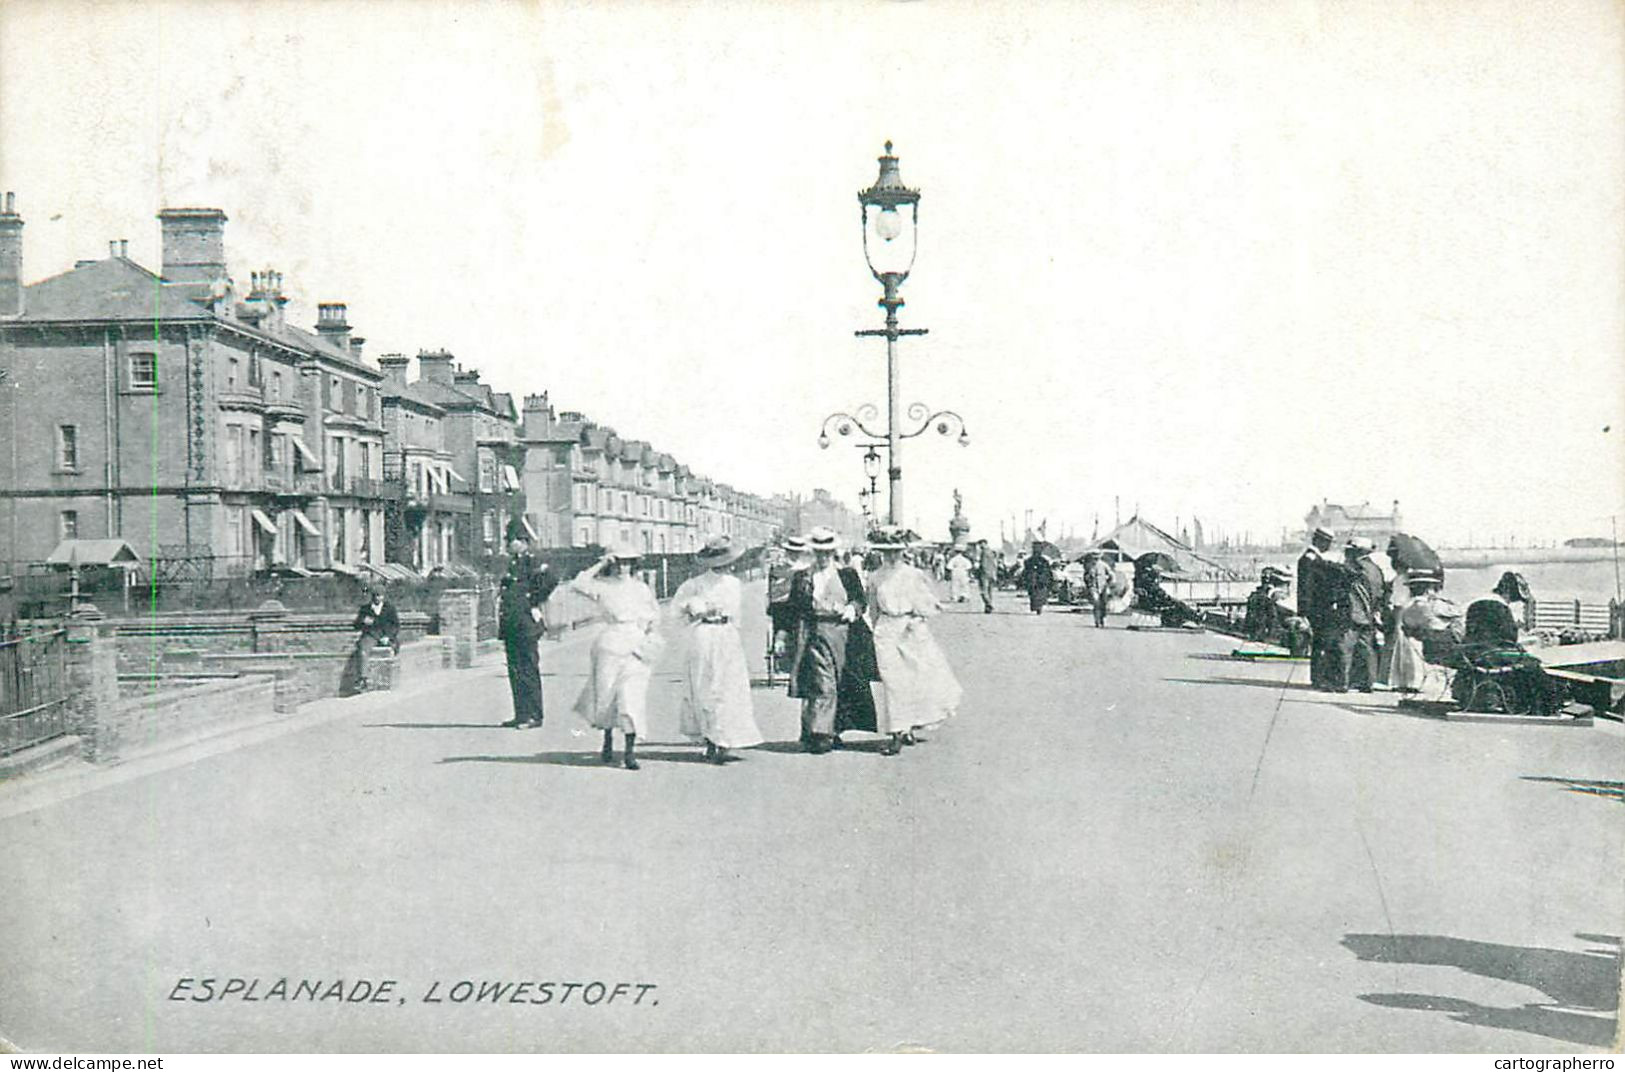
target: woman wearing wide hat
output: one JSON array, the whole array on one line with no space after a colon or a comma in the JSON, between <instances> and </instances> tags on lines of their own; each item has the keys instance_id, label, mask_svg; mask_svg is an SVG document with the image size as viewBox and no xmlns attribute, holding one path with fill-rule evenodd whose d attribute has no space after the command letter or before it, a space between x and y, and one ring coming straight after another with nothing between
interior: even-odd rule
<instances>
[{"instance_id":1,"label":"woman wearing wide hat","mask_svg":"<svg viewBox=\"0 0 1625 1072\"><path fill-rule=\"evenodd\" d=\"M869 542L882 555L882 565L868 580L868 603L880 680L880 701L876 706L876 729L891 736L882 753L895 756L903 743L913 743L913 731L942 723L955 712L963 692L926 622L942 610L927 575L902 560L908 536L899 526L887 526L870 535Z\"/></svg>"},{"instance_id":2,"label":"woman wearing wide hat","mask_svg":"<svg viewBox=\"0 0 1625 1072\"><path fill-rule=\"evenodd\" d=\"M705 571L683 583L672 596L672 610L686 626L689 642L685 663L685 685L681 703L680 728L685 736L705 742L707 759L718 764L728 761L730 749L751 747L764 741L755 720L745 655L738 626L741 610L741 580L725 570L745 552L743 547L736 548L728 535L712 536L695 557Z\"/></svg>"},{"instance_id":3,"label":"woman wearing wide hat","mask_svg":"<svg viewBox=\"0 0 1625 1072\"><path fill-rule=\"evenodd\" d=\"M865 620L866 596L858 571L835 564L839 540L834 530L821 526L808 534L808 546L815 556L812 566L794 573L790 601L796 630L790 673L789 696L802 700L801 742L814 754L826 753L839 744L839 734L848 729L873 731L877 725L870 683L877 679L872 636Z\"/></svg>"},{"instance_id":4,"label":"woman wearing wide hat","mask_svg":"<svg viewBox=\"0 0 1625 1072\"><path fill-rule=\"evenodd\" d=\"M647 694L654 660L658 657L660 645L657 629L660 613L654 592L633 572L640 553L626 545L618 545L596 564L572 580L571 588L595 601L606 625L592 643L590 675L576 704L576 711L592 725L603 731L602 761L613 763L613 732L621 729L625 739L624 766L630 770L640 769L635 756L636 739L647 731Z\"/></svg>"}]
</instances>

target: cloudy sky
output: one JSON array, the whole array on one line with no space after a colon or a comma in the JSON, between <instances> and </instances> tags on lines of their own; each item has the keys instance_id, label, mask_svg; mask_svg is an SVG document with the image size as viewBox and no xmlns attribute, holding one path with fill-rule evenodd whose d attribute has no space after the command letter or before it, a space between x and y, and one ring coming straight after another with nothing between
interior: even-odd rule
<instances>
[{"instance_id":1,"label":"cloudy sky","mask_svg":"<svg viewBox=\"0 0 1625 1072\"><path fill-rule=\"evenodd\" d=\"M1276 537L1318 500L1400 502L1414 530L1442 542L1603 534L1625 498L1625 34L1614 3L756 3L296 3L58 4L12 0L0 7L0 188L15 190L26 221L25 276L42 279L127 237L136 260L158 266L157 209L181 204L223 207L234 277L277 267L307 324L318 301L344 300L370 354L443 346L515 395L539 391L751 491L829 487L852 502L863 480L857 450L816 447L825 414L884 400L884 343L852 334L881 320L862 253L855 191L872 181L882 141L894 139L905 180L922 188L920 250L902 319L931 333L902 343L902 399L962 412L974 442L919 438L905 448L906 520L940 534L958 486L978 535L1026 512L1082 532L1139 508L1153 520Z\"/></svg>"}]
</instances>

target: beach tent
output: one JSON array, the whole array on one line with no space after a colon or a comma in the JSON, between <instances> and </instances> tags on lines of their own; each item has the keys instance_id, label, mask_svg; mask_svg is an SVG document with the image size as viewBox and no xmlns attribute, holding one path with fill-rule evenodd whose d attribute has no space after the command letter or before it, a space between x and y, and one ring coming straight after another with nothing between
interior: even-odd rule
<instances>
[{"instance_id":1,"label":"beach tent","mask_svg":"<svg viewBox=\"0 0 1625 1072\"><path fill-rule=\"evenodd\" d=\"M1182 577L1218 580L1240 580L1242 576L1222 563L1203 554L1147 521L1136 515L1090 545L1090 550L1119 551L1128 557L1136 559L1153 552L1165 554L1177 564L1179 573Z\"/></svg>"}]
</instances>

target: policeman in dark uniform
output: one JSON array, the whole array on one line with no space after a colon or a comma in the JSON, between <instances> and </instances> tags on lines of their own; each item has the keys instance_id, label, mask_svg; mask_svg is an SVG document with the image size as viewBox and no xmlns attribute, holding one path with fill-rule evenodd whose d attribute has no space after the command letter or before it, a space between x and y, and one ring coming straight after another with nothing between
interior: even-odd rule
<instances>
[{"instance_id":1,"label":"policeman in dark uniform","mask_svg":"<svg viewBox=\"0 0 1625 1072\"><path fill-rule=\"evenodd\" d=\"M536 728L542 725L544 712L538 646L543 631L542 608L556 583L548 566L534 559L522 532L514 532L511 537L507 569L502 581L499 606L499 635L503 641L514 716L501 725L512 728Z\"/></svg>"}]
</instances>

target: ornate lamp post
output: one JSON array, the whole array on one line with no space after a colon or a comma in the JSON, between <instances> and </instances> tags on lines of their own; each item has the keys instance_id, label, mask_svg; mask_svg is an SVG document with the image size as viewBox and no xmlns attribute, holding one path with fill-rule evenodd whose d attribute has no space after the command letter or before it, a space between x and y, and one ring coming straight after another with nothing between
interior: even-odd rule
<instances>
[{"instance_id":1,"label":"ornate lamp post","mask_svg":"<svg viewBox=\"0 0 1625 1072\"><path fill-rule=\"evenodd\" d=\"M880 414L875 406L866 403L854 413L836 412L825 419L818 441L821 448L829 447L831 426L839 436L850 436L855 429L876 440L884 440L887 448L889 495L888 520L893 524L903 523L901 441L919 436L932 427L945 436L956 430L961 447L970 442L962 417L950 410L931 411L918 401L907 406L907 419L919 426L905 431L899 421L899 371L896 344L900 336L927 334L927 328L900 329L896 311L905 304L899 290L911 271L917 248L919 190L904 187L890 141L879 161L879 173L872 187L858 192L865 257L872 275L884 288L879 304L886 312L884 328L856 331L856 336L883 336L887 342L887 421L884 431L870 427ZM864 460L873 490L879 473L878 443L870 443Z\"/></svg>"}]
</instances>

